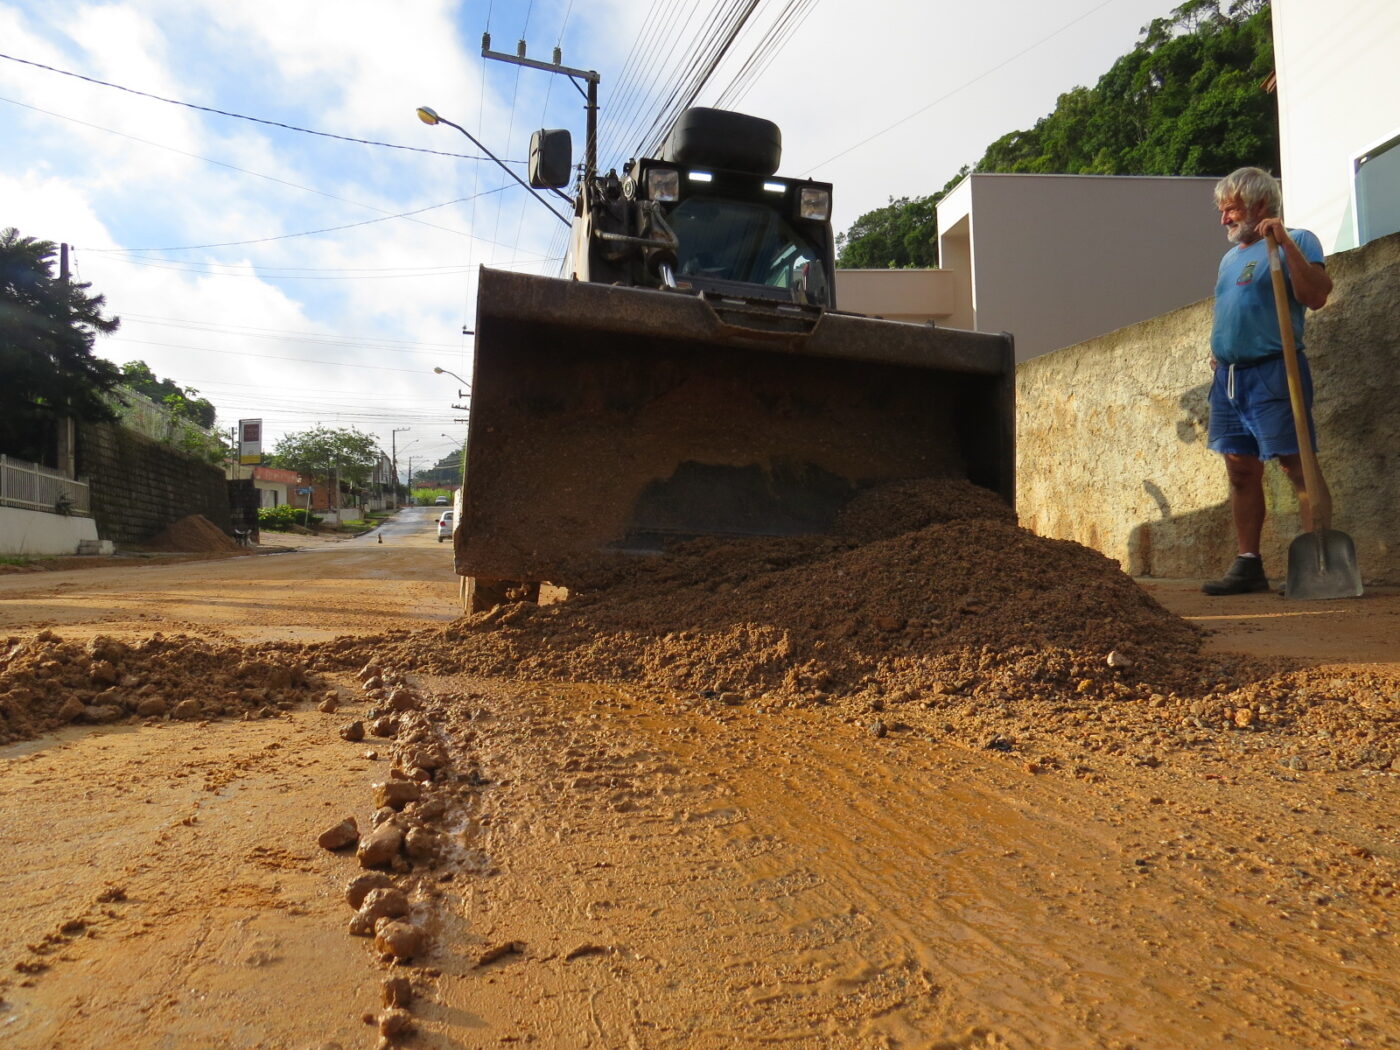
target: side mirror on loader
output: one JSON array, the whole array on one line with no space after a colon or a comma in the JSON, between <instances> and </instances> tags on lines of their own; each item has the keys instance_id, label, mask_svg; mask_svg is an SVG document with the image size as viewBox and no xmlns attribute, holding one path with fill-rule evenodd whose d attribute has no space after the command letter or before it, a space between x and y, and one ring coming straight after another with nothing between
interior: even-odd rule
<instances>
[{"instance_id":1,"label":"side mirror on loader","mask_svg":"<svg viewBox=\"0 0 1400 1050\"><path fill-rule=\"evenodd\" d=\"M571 134L567 129L542 129L533 133L530 144L528 167L529 181L532 188L561 188L570 184L572 172L572 157Z\"/></svg>"}]
</instances>

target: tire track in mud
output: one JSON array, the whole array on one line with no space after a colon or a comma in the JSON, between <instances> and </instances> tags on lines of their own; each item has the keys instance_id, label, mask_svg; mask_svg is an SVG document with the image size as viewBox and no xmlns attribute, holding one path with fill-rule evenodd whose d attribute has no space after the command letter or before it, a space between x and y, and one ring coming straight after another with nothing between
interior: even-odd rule
<instances>
[{"instance_id":1,"label":"tire track in mud","mask_svg":"<svg viewBox=\"0 0 1400 1050\"><path fill-rule=\"evenodd\" d=\"M1225 1034L1242 1046L1318 1045L1350 1037L1360 1045L1394 1046L1400 1014L1385 896L1365 897L1366 865L1390 861L1358 855L1325 880L1294 874L1323 855L1268 810L1274 783L1226 785L1220 774L1177 766L1170 771L1106 764L1099 773L1032 775L1016 761L910 737L883 741L802 712L780 720L711 705L660 706L606 689L521 687L483 734L482 759L505 782L482 796L492 853L503 874L479 888L468 920L490 940L521 935L534 940L517 977L501 977L517 1007L486 1020L550 1045L578 1045L580 1018L601 1026L584 1045L690 1046L755 1045L981 1048L1212 1046ZM1168 798L1178 778L1222 785L1214 805L1184 807ZM1324 836L1323 853L1335 853L1366 831L1352 826ZM569 969L589 958L601 984L572 981ZM1255 842L1259 827L1270 827L1273 841ZM579 947L599 949L560 963Z\"/></svg>"}]
</instances>

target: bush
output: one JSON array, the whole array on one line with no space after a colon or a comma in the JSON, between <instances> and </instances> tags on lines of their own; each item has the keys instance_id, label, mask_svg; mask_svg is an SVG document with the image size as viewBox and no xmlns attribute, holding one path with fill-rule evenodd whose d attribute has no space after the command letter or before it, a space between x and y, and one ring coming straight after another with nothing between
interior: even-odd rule
<instances>
[{"instance_id":1,"label":"bush","mask_svg":"<svg viewBox=\"0 0 1400 1050\"><path fill-rule=\"evenodd\" d=\"M260 508L258 514L260 528L272 531L288 531L295 526L311 527L321 522L322 518L313 514L309 516L305 509L284 504L273 508Z\"/></svg>"}]
</instances>

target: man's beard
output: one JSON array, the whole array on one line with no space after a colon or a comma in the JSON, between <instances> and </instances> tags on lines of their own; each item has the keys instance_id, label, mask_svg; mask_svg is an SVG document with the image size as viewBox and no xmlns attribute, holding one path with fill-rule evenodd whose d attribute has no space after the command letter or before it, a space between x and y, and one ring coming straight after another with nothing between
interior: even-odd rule
<instances>
[{"instance_id":1,"label":"man's beard","mask_svg":"<svg viewBox=\"0 0 1400 1050\"><path fill-rule=\"evenodd\" d=\"M1247 220L1241 220L1233 226L1227 228L1227 238L1231 244L1251 244L1258 239L1258 223Z\"/></svg>"}]
</instances>

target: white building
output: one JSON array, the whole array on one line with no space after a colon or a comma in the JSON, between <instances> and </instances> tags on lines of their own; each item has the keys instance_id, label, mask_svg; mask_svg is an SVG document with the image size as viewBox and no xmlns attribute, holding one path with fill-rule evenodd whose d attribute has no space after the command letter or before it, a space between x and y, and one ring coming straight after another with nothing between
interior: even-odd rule
<instances>
[{"instance_id":1,"label":"white building","mask_svg":"<svg viewBox=\"0 0 1400 1050\"><path fill-rule=\"evenodd\" d=\"M1212 198L1216 178L1132 177L1014 174L973 174L964 178L938 205L940 270L839 270L836 299L841 309L901 320L929 320L957 328L1014 334L1018 361L1071 345L1211 296L1217 265L1227 245Z\"/></svg>"},{"instance_id":2,"label":"white building","mask_svg":"<svg viewBox=\"0 0 1400 1050\"><path fill-rule=\"evenodd\" d=\"M1400 24L1400 4L1394 0L1273 0L1272 12L1286 218L1290 226L1308 228L1318 235L1327 253L1354 248L1383 235L1400 231Z\"/></svg>"}]
</instances>

